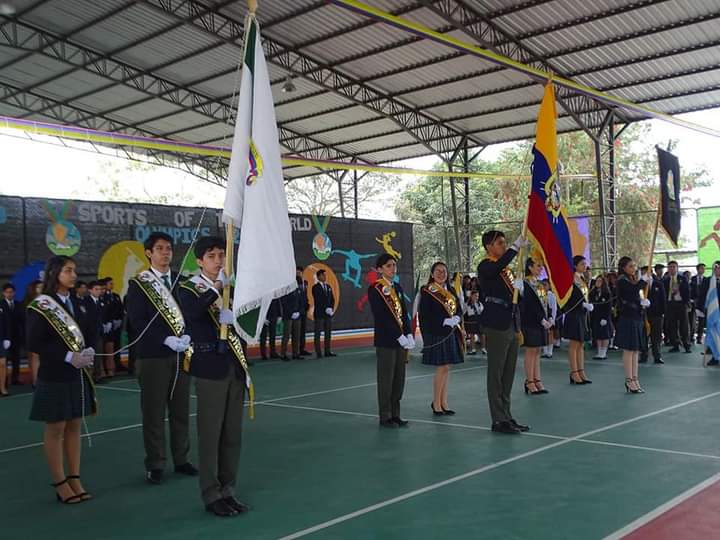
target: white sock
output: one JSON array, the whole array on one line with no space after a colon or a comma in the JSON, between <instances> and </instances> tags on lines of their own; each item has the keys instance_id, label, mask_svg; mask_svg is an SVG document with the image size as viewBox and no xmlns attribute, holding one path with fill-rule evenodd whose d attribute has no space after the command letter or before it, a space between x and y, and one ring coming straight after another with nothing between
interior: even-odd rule
<instances>
[{"instance_id":1,"label":"white sock","mask_svg":"<svg viewBox=\"0 0 720 540\"><path fill-rule=\"evenodd\" d=\"M607 356L607 350L609 350L605 347L598 347L598 357L602 358L606 358Z\"/></svg>"}]
</instances>

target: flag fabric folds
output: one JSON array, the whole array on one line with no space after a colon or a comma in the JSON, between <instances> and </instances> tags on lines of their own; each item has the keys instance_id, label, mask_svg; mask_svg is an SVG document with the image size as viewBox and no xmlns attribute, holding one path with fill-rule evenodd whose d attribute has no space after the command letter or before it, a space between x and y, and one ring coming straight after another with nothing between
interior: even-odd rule
<instances>
[{"instance_id":1,"label":"flag fabric folds","mask_svg":"<svg viewBox=\"0 0 720 540\"><path fill-rule=\"evenodd\" d=\"M528 236L542 255L551 286L561 307L568 301L572 292L573 274L571 238L567 213L561 197L561 192L557 170L557 142L555 97L552 83L548 83L545 88L536 126L536 141L532 150L534 159L531 170L532 182L526 223Z\"/></svg>"},{"instance_id":2,"label":"flag fabric folds","mask_svg":"<svg viewBox=\"0 0 720 540\"><path fill-rule=\"evenodd\" d=\"M706 327L705 346L711 350L714 359L720 359L720 309L718 299L718 293L715 275L711 275L710 280L710 285L706 299L705 310L706 308Z\"/></svg>"},{"instance_id":3,"label":"flag fabric folds","mask_svg":"<svg viewBox=\"0 0 720 540\"><path fill-rule=\"evenodd\" d=\"M261 331L270 302L294 290L297 286L295 278L295 260L281 163L280 148L269 77L261 43L259 27L254 16L250 15L245 22L245 43L240 91L223 214L223 221L239 229L239 244L237 252L233 309L236 319L235 328L245 340L257 339Z\"/></svg>"},{"instance_id":4,"label":"flag fabric folds","mask_svg":"<svg viewBox=\"0 0 720 540\"><path fill-rule=\"evenodd\" d=\"M676 248L680 232L681 224L680 189L680 171L678 158L673 154L658 147L656 147L658 155L660 182L660 200L661 224L672 243Z\"/></svg>"}]
</instances>

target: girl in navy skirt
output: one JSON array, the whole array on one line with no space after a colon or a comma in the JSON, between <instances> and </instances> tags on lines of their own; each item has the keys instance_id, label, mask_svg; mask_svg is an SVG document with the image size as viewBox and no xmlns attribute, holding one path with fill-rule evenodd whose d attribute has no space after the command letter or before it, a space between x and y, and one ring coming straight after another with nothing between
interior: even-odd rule
<instances>
[{"instance_id":1,"label":"girl in navy skirt","mask_svg":"<svg viewBox=\"0 0 720 540\"><path fill-rule=\"evenodd\" d=\"M520 306L520 318L522 327L523 343L525 350L524 365L526 377L524 388L526 394L544 394L549 392L543 387L540 377L540 350L548 343L548 333L553 324L548 312L547 296L543 285L539 282L538 277L542 271L544 265L528 257L525 267L525 278Z\"/></svg>"},{"instance_id":2,"label":"girl in navy skirt","mask_svg":"<svg viewBox=\"0 0 720 540\"><path fill-rule=\"evenodd\" d=\"M570 368L570 383L580 385L593 383L585 376L584 363L584 354L583 345L588 334L587 319L587 314L593 311L593 305L588 302L588 286L583 277L587 265L584 257L579 255L572 258L575 272L574 282L571 295L563 310L565 316L563 325L562 336L569 340L568 356Z\"/></svg>"},{"instance_id":3,"label":"girl in navy skirt","mask_svg":"<svg viewBox=\"0 0 720 540\"><path fill-rule=\"evenodd\" d=\"M43 445L58 501L67 504L76 504L92 498L85 491L80 481L81 427L82 417L94 413L94 390L91 379L83 369L92 366L95 350L85 347L81 326L81 310L71 297L70 291L76 280L75 262L69 257L57 256L50 259L46 265L43 286L43 293L32 301L27 307L27 341L29 350L39 354L39 368L37 386L34 392L30 420L45 422Z\"/></svg>"},{"instance_id":4,"label":"girl in navy skirt","mask_svg":"<svg viewBox=\"0 0 720 540\"><path fill-rule=\"evenodd\" d=\"M463 363L464 332L461 325L462 315L460 302L456 294L447 284L448 273L446 264L437 261L431 268L431 275L427 285L421 288L418 314L424 345L422 363L437 366L433 382L433 399L431 407L435 415L451 415L456 413L448 406L448 382L450 364Z\"/></svg>"},{"instance_id":5,"label":"girl in navy skirt","mask_svg":"<svg viewBox=\"0 0 720 540\"><path fill-rule=\"evenodd\" d=\"M597 347L597 354L593 359L606 359L610 338L613 336L614 328L612 321L612 316L613 300L608 286L604 276L600 275L595 279L594 284L589 296L589 301L593 304L594 308L590 316L591 322L592 337Z\"/></svg>"},{"instance_id":6,"label":"girl in navy skirt","mask_svg":"<svg viewBox=\"0 0 720 540\"><path fill-rule=\"evenodd\" d=\"M636 276L637 264L630 257L622 257L619 262L619 278L617 283L619 316L617 332L614 343L623 351L623 361L625 372L625 387L627 392L634 393L643 393L638 380L638 362L645 338L643 324L643 309L649 307L650 301L644 297L644 290L652 278L646 274L641 276L639 281Z\"/></svg>"}]
</instances>

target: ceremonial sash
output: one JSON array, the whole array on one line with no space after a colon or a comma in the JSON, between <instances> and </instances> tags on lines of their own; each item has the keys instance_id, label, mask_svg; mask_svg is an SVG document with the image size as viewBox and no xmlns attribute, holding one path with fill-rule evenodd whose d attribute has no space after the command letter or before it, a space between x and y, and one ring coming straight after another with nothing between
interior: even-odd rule
<instances>
[{"instance_id":1,"label":"ceremonial sash","mask_svg":"<svg viewBox=\"0 0 720 540\"><path fill-rule=\"evenodd\" d=\"M251 379L248 363L242 349L242 344L233 326L228 325L227 343L234 356L244 370L246 377L246 385L249 391L249 414L251 419L254 419L254 385ZM198 297L211 289L200 276L196 276L186 281L180 286L190 291ZM208 314L219 332L221 326L219 319L219 312L221 305L221 300L219 297L217 301L208 307ZM184 367L185 371L189 371L189 368L193 351L192 346L185 352Z\"/></svg>"},{"instance_id":2,"label":"ceremonial sash","mask_svg":"<svg viewBox=\"0 0 720 540\"><path fill-rule=\"evenodd\" d=\"M544 288L538 288L537 284L537 280L533 279L526 279L526 281L539 300L542 307L545 313L546 317L548 316L548 307L547 294Z\"/></svg>"},{"instance_id":3,"label":"ceremonial sash","mask_svg":"<svg viewBox=\"0 0 720 540\"><path fill-rule=\"evenodd\" d=\"M84 338L78 324L72 316L52 297L48 295L42 294L33 300L27 307L40 314L60 337L71 352L78 353L82 351L85 347ZM82 369L94 390L94 382L90 372L85 368ZM93 415L97 412L97 405L96 392L93 392L94 402L92 408Z\"/></svg>"},{"instance_id":4,"label":"ceremonial sash","mask_svg":"<svg viewBox=\"0 0 720 540\"><path fill-rule=\"evenodd\" d=\"M442 306L450 318L456 315L458 304L458 299L449 291L445 288L433 283L425 287L425 289L434 300L442 305ZM451 330L455 330L457 327L458 332L456 334L464 355L465 352L464 323L462 316L460 318L460 324Z\"/></svg>"},{"instance_id":5,"label":"ceremonial sash","mask_svg":"<svg viewBox=\"0 0 720 540\"><path fill-rule=\"evenodd\" d=\"M433 283L425 287L431 297L443 306L443 307L450 317L455 316L457 309L458 300L454 295L445 288Z\"/></svg>"},{"instance_id":6,"label":"ceremonial sash","mask_svg":"<svg viewBox=\"0 0 720 540\"><path fill-rule=\"evenodd\" d=\"M171 293L158 277L150 270L145 270L130 280L136 283L146 296L150 302L161 315L177 338L183 334L185 326L183 315L177 303Z\"/></svg>"},{"instance_id":7,"label":"ceremonial sash","mask_svg":"<svg viewBox=\"0 0 720 540\"><path fill-rule=\"evenodd\" d=\"M500 275L509 291L512 293L514 292L514 284L515 278L513 272L508 265L501 270ZM498 257L488 256L487 259L493 262L498 262Z\"/></svg>"},{"instance_id":8,"label":"ceremonial sash","mask_svg":"<svg viewBox=\"0 0 720 540\"><path fill-rule=\"evenodd\" d=\"M381 297L384 301L389 310L394 317L402 333L403 331L403 322L402 303L393 284L388 284L384 278L379 278L373 286L379 292Z\"/></svg>"}]
</instances>

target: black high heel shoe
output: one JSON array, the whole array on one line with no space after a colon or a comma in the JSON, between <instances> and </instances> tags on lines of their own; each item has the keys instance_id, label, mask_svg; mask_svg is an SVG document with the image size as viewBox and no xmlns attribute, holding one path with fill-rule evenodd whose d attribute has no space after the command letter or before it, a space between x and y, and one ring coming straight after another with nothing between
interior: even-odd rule
<instances>
[{"instance_id":1,"label":"black high heel shoe","mask_svg":"<svg viewBox=\"0 0 720 540\"><path fill-rule=\"evenodd\" d=\"M83 492L76 495L81 498L81 501L85 501L89 500L93 498L92 495L86 492ZM77 475L68 475L65 480L68 480L75 479L79 481L81 476Z\"/></svg>"},{"instance_id":2,"label":"black high heel shoe","mask_svg":"<svg viewBox=\"0 0 720 540\"><path fill-rule=\"evenodd\" d=\"M82 502L81 495L74 495L70 496L65 499L64 500L56 490L56 500L63 504L78 504ZM64 484L69 483L67 478L59 482L50 484L54 489Z\"/></svg>"},{"instance_id":3,"label":"black high heel shoe","mask_svg":"<svg viewBox=\"0 0 720 540\"><path fill-rule=\"evenodd\" d=\"M583 368L582 370L578 370L578 373L580 373L580 376L582 380L582 383L579 384L592 384L592 380L590 380L584 377L585 370Z\"/></svg>"},{"instance_id":4,"label":"black high heel shoe","mask_svg":"<svg viewBox=\"0 0 720 540\"><path fill-rule=\"evenodd\" d=\"M630 389L629 383L633 382L633 379L629 378L625 378L625 385L626 393L631 393L635 394L637 393L641 393L641 391L637 389L631 388Z\"/></svg>"},{"instance_id":5,"label":"black high heel shoe","mask_svg":"<svg viewBox=\"0 0 720 540\"><path fill-rule=\"evenodd\" d=\"M525 380L524 384L524 388L525 394L536 395L542 393L541 391L536 388L535 390L530 390L529 385L529 384L533 384L536 382L533 380Z\"/></svg>"},{"instance_id":6,"label":"black high heel shoe","mask_svg":"<svg viewBox=\"0 0 720 540\"><path fill-rule=\"evenodd\" d=\"M581 379L580 383L574 380L573 375L574 373L578 373L581 371L571 371L569 375L570 384L575 385L581 385L586 383Z\"/></svg>"},{"instance_id":7,"label":"black high heel shoe","mask_svg":"<svg viewBox=\"0 0 720 540\"><path fill-rule=\"evenodd\" d=\"M454 415L457 413L453 410L442 408L443 413L446 415Z\"/></svg>"},{"instance_id":8,"label":"black high heel shoe","mask_svg":"<svg viewBox=\"0 0 720 540\"><path fill-rule=\"evenodd\" d=\"M637 378L635 378L631 379L635 382L637 387L638 393L645 393L644 389L641 387Z\"/></svg>"},{"instance_id":9,"label":"black high heel shoe","mask_svg":"<svg viewBox=\"0 0 720 540\"><path fill-rule=\"evenodd\" d=\"M434 405L432 401L431 402L431 408L434 416L442 416L446 413L442 411L437 411L434 409Z\"/></svg>"},{"instance_id":10,"label":"black high heel shoe","mask_svg":"<svg viewBox=\"0 0 720 540\"><path fill-rule=\"evenodd\" d=\"M538 389L538 393L541 394L548 394L549 392L546 388L538 388L537 383L543 382L539 379L537 379L533 381Z\"/></svg>"}]
</instances>

